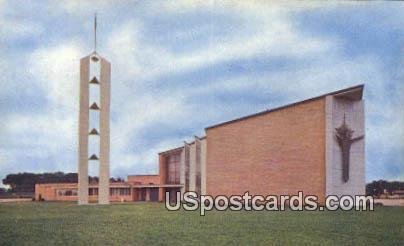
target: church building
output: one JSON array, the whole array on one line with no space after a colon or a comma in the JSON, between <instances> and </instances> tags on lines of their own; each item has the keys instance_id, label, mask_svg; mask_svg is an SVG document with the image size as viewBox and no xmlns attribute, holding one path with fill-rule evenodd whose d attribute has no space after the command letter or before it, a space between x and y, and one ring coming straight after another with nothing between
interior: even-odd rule
<instances>
[{"instance_id":1,"label":"church building","mask_svg":"<svg viewBox=\"0 0 404 246\"><path fill-rule=\"evenodd\" d=\"M130 175L124 183L109 183L109 202L132 201L164 201L166 191L173 195L177 191L195 191L199 194L218 195L242 195L247 191L252 195L294 195L301 191L306 195L316 195L321 202L327 195L365 195L365 140L363 84L265 111L206 127L204 136L195 136L193 142L184 142L182 146L159 153L159 172L155 175ZM36 199L46 200L67 201L78 200L78 184L37 184L35 192ZM96 202L98 198L98 183L88 185L89 202Z\"/></svg>"}]
</instances>

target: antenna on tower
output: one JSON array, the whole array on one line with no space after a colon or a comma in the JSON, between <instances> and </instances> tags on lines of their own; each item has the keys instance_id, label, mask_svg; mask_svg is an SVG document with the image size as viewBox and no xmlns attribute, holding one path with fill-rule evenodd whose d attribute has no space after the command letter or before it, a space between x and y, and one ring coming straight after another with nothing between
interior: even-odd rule
<instances>
[{"instance_id":1,"label":"antenna on tower","mask_svg":"<svg viewBox=\"0 0 404 246\"><path fill-rule=\"evenodd\" d=\"M97 14L95 11L94 20L94 51L96 51L97 45Z\"/></svg>"},{"instance_id":2,"label":"antenna on tower","mask_svg":"<svg viewBox=\"0 0 404 246\"><path fill-rule=\"evenodd\" d=\"M97 46L97 14L95 11L94 20L94 50L93 54L94 54L91 59L92 59L92 61L96 62L100 59L97 56L96 50Z\"/></svg>"}]
</instances>

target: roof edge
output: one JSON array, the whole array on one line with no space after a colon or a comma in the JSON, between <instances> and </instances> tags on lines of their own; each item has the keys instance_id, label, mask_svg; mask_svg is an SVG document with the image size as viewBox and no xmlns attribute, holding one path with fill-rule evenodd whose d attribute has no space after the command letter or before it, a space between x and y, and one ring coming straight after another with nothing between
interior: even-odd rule
<instances>
[{"instance_id":1,"label":"roof edge","mask_svg":"<svg viewBox=\"0 0 404 246\"><path fill-rule=\"evenodd\" d=\"M342 93L347 92L351 90L359 89L363 90L364 86L364 84L360 84L358 85L339 90L328 93L318 96L310 98L300 101L288 104L278 107L266 110L256 113L238 118L228 121L223 122L213 125L204 128L206 130L210 129L229 124L247 119L262 115L272 112L276 111L290 107L295 106L299 104L304 103L322 98L328 96Z\"/></svg>"},{"instance_id":2,"label":"roof edge","mask_svg":"<svg viewBox=\"0 0 404 246\"><path fill-rule=\"evenodd\" d=\"M183 147L184 146L180 146L180 147L173 148L165 151L159 152L158 155L162 155L172 152L180 151Z\"/></svg>"},{"instance_id":3,"label":"roof edge","mask_svg":"<svg viewBox=\"0 0 404 246\"><path fill-rule=\"evenodd\" d=\"M160 155L169 154L167 153L176 152L181 150L185 147L183 146L186 145L190 145L195 143L195 140L190 142L189 143L185 141L184 140L184 145L163 151L158 153ZM195 138L199 140L203 140L206 139L206 135L205 135L201 137L194 135L194 139Z\"/></svg>"},{"instance_id":4,"label":"roof edge","mask_svg":"<svg viewBox=\"0 0 404 246\"><path fill-rule=\"evenodd\" d=\"M132 177L147 176L159 176L159 174L134 174L132 175L127 175L127 177Z\"/></svg>"}]
</instances>

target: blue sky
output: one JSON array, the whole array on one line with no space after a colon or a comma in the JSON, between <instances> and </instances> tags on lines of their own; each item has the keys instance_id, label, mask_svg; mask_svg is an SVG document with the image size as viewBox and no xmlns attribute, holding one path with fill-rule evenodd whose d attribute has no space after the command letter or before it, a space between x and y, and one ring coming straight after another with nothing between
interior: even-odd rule
<instances>
[{"instance_id":1,"label":"blue sky","mask_svg":"<svg viewBox=\"0 0 404 246\"><path fill-rule=\"evenodd\" d=\"M11 172L77 171L78 73L79 59L92 51L93 13L98 12L98 52L112 62L111 143L111 175L123 177L129 174L155 173L157 169L157 152L182 145L183 140L191 140L193 135L203 135L206 126L358 84L365 83L366 117L366 180L370 181L375 179L404 180L404 77L403 70L404 4L397 2L363 3L301 3L275 4L262 1L224 2L214 1L120 1L116 3L105 1L35 1L0 1L0 136L0 178ZM94 175L97 168L91 166L91 171Z\"/></svg>"}]
</instances>

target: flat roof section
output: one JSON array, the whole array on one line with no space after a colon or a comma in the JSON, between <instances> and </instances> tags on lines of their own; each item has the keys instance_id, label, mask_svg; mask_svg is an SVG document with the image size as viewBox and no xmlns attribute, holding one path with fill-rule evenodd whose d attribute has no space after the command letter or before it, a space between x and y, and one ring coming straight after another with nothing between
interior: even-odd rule
<instances>
[{"instance_id":1,"label":"flat roof section","mask_svg":"<svg viewBox=\"0 0 404 246\"><path fill-rule=\"evenodd\" d=\"M128 183L124 182L126 183L110 183L110 188L160 188L158 187L167 188L178 188L183 187L183 184L134 184ZM38 184L41 186L46 186L56 188L78 188L78 183L48 183L46 184ZM89 185L89 188L99 188L98 184L91 184L93 185Z\"/></svg>"},{"instance_id":2,"label":"flat roof section","mask_svg":"<svg viewBox=\"0 0 404 246\"><path fill-rule=\"evenodd\" d=\"M128 175L128 177L138 177L153 176L159 176L159 174L135 174L133 175Z\"/></svg>"}]
</instances>

